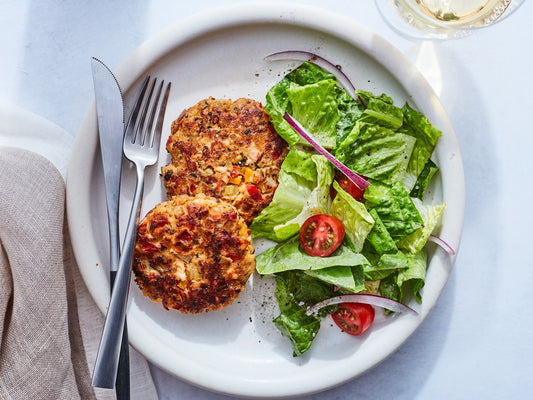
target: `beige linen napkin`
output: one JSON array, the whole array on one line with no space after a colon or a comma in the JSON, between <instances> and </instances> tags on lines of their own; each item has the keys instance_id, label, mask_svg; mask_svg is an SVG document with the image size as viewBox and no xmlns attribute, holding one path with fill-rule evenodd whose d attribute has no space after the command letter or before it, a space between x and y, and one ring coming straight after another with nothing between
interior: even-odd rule
<instances>
[{"instance_id":1,"label":"beige linen napkin","mask_svg":"<svg viewBox=\"0 0 533 400\"><path fill-rule=\"evenodd\" d=\"M91 388L91 376L104 318L87 291L72 253L65 216L65 186L61 174L47 159L30 151L7 147L0 148L0 399L113 399L115 391ZM130 347L132 399L156 399L157 395L146 360Z\"/></svg>"}]
</instances>

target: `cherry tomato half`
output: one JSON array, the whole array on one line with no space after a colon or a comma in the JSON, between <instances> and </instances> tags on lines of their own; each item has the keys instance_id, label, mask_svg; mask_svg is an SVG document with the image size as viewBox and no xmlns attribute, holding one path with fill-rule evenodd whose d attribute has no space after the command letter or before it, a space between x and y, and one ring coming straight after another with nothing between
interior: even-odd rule
<instances>
[{"instance_id":1,"label":"cherry tomato half","mask_svg":"<svg viewBox=\"0 0 533 400\"><path fill-rule=\"evenodd\" d=\"M355 199L362 202L365 189L360 188L351 181L351 180L341 173L337 173L336 179L340 187L349 194Z\"/></svg>"},{"instance_id":2,"label":"cherry tomato half","mask_svg":"<svg viewBox=\"0 0 533 400\"><path fill-rule=\"evenodd\" d=\"M301 227L299 236L301 244L305 252L312 256L323 257L330 255L337 249L344 239L345 231L344 227L341 221L335 217L324 214L319 214L308 218Z\"/></svg>"},{"instance_id":3,"label":"cherry tomato half","mask_svg":"<svg viewBox=\"0 0 533 400\"><path fill-rule=\"evenodd\" d=\"M361 334L368 329L374 320L375 314L375 310L371 305L362 303L340 303L337 310L331 314L334 321L340 329L349 334L357 336Z\"/></svg>"}]
</instances>

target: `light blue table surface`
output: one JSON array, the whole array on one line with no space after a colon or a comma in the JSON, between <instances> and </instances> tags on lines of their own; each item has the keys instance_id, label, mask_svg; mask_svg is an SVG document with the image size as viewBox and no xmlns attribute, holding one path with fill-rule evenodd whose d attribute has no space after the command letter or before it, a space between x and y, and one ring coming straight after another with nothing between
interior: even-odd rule
<instances>
[{"instance_id":1,"label":"light blue table surface","mask_svg":"<svg viewBox=\"0 0 533 400\"><path fill-rule=\"evenodd\" d=\"M528 2L511 18L495 26L459 40L432 42L410 40L397 35L383 20L370 0L321 1L296 1L343 14L377 32L415 62L437 92L454 127L463 158L466 186L466 204L463 239L453 272L435 308L411 338L391 357L364 375L342 386L304 398L314 399L524 399L533 397L533 344L530 337L533 327L533 260L532 256L533 198L532 158L533 150L533 58L531 49L533 38L533 4ZM88 1L56 0L0 0L0 99L44 117L75 136L86 112L93 100L93 90L89 59L96 55L114 69L138 46L153 35L184 18L206 9L235 2L220 0L185 2L173 0ZM161 399L221 400L229 398L191 386L153 367L152 371Z\"/></svg>"}]
</instances>

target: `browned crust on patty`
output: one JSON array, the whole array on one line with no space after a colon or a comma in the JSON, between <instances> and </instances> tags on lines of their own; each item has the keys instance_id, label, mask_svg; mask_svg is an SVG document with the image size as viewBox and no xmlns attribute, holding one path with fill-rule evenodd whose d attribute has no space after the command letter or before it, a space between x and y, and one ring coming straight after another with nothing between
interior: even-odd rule
<instances>
[{"instance_id":1,"label":"browned crust on patty","mask_svg":"<svg viewBox=\"0 0 533 400\"><path fill-rule=\"evenodd\" d=\"M277 185L279 170L288 150L287 143L276 133L268 116L259 102L244 98L236 100L218 100L210 97L185 110L172 124L171 133L166 146L171 156L171 163L161 169L168 198L181 194L193 195L201 193L222 199L235 206L248 225L270 203Z\"/></svg>"},{"instance_id":2,"label":"browned crust on patty","mask_svg":"<svg viewBox=\"0 0 533 400\"><path fill-rule=\"evenodd\" d=\"M231 304L244 288L249 277L255 269L255 258L249 229L234 207L220 200L200 194L194 197L186 195L177 196L154 207L139 224L133 267L137 283L145 295L154 301L159 302L167 309L171 308L186 313L197 313L219 309Z\"/></svg>"}]
</instances>

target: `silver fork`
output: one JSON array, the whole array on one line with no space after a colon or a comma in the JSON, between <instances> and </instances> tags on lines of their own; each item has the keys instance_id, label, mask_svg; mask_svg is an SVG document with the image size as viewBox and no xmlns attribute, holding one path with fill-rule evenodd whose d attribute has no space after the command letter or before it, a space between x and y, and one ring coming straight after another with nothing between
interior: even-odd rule
<instances>
[{"instance_id":1,"label":"silver fork","mask_svg":"<svg viewBox=\"0 0 533 400\"><path fill-rule=\"evenodd\" d=\"M172 83L168 83L161 100L164 81L161 81L153 99L156 77L149 85L149 75L144 82L127 125L123 145L123 154L136 166L137 182L118 267L117 274L108 309L94 371L92 385L97 387L108 388L114 388L117 374L121 340L124 326L132 262L144 184L144 173L145 167L156 163L158 158L162 127L167 101ZM154 128L154 119L156 123Z\"/></svg>"}]
</instances>

